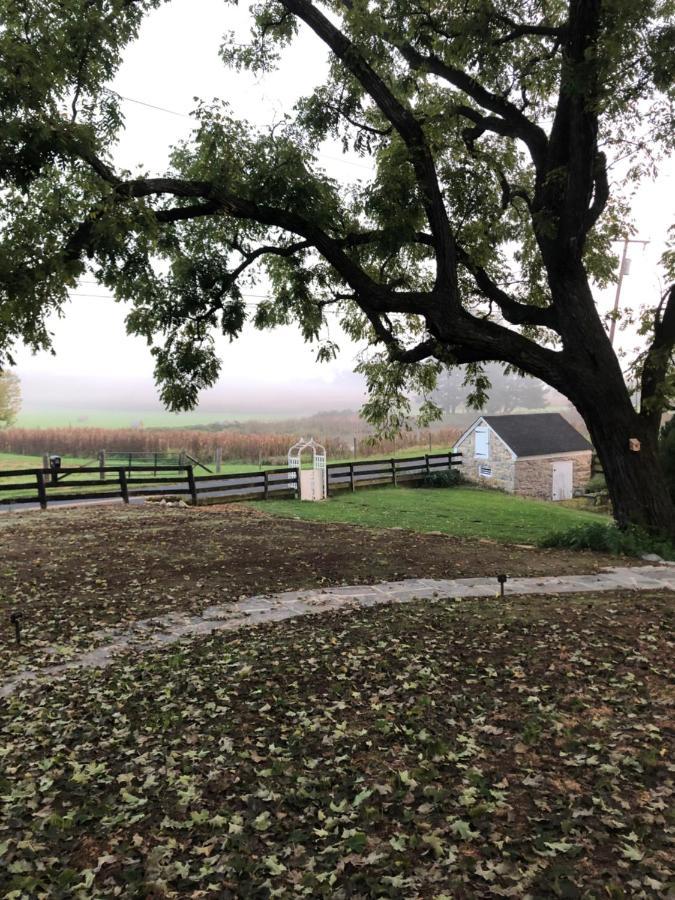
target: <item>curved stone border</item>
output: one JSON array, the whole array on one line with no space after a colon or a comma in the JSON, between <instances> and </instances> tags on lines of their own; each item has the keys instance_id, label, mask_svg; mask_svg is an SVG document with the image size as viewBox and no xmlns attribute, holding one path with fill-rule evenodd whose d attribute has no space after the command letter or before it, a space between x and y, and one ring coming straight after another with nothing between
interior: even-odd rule
<instances>
[{"instance_id":1,"label":"curved stone border","mask_svg":"<svg viewBox=\"0 0 675 900\"><path fill-rule=\"evenodd\" d=\"M97 633L103 645L83 653L66 663L38 669L27 669L0 684L0 697L6 697L15 692L21 683L61 674L71 669L108 666L121 653L132 650L141 652L174 643L184 637L224 630L233 630L252 625L330 611L439 598L498 597L499 586L494 578L477 577L450 580L436 579L413 579L375 584L292 591L269 595L258 595L226 605L207 607L199 617L174 613L161 617L141 620L126 629ZM539 595L617 590L675 590L675 568L671 565L628 568L612 567L596 575L578 575L554 577L512 578L505 585L505 595Z\"/></svg>"}]
</instances>

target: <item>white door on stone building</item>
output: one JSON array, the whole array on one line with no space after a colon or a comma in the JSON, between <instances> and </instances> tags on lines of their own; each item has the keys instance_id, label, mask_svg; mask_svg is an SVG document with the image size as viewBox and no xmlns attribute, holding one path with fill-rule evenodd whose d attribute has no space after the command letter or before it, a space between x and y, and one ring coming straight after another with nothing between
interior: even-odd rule
<instances>
[{"instance_id":1,"label":"white door on stone building","mask_svg":"<svg viewBox=\"0 0 675 900\"><path fill-rule=\"evenodd\" d=\"M554 462L552 465L552 500L556 501L561 500L571 499L573 495L573 461L566 461Z\"/></svg>"}]
</instances>

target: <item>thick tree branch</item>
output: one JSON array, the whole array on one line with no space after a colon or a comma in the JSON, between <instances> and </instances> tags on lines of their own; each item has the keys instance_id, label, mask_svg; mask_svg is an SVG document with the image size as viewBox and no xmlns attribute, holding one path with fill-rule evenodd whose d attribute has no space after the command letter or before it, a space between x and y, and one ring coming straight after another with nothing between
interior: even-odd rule
<instances>
[{"instance_id":1,"label":"thick tree branch","mask_svg":"<svg viewBox=\"0 0 675 900\"><path fill-rule=\"evenodd\" d=\"M597 99L598 81L597 46L600 32L601 0L570 0L570 13L563 53L558 101L549 139L547 171L557 176L546 180L539 179L537 207L558 222L554 242L559 246L574 248L580 259L587 232L604 208L604 185L602 168L604 161L598 159L597 147L598 129ZM543 250L551 241L545 238L540 242ZM592 202L593 194L599 203Z\"/></svg>"},{"instance_id":2,"label":"thick tree branch","mask_svg":"<svg viewBox=\"0 0 675 900\"><path fill-rule=\"evenodd\" d=\"M456 284L456 258L453 238L432 155L421 125L408 107L401 103L391 90L347 37L331 23L329 19L307 0L280 0L287 9L301 18L334 53L368 93L380 110L396 129L406 146L421 189L423 201L437 251L438 281L443 281L454 304L459 305Z\"/></svg>"},{"instance_id":3,"label":"thick tree branch","mask_svg":"<svg viewBox=\"0 0 675 900\"><path fill-rule=\"evenodd\" d=\"M672 363L673 350L675 346L675 284L673 284L664 293L655 315L653 339L644 359L641 377L641 397L640 414L652 426L654 433L658 431L662 413L666 406L666 398L658 395L663 392L668 371Z\"/></svg>"},{"instance_id":4,"label":"thick tree branch","mask_svg":"<svg viewBox=\"0 0 675 900\"><path fill-rule=\"evenodd\" d=\"M604 210L608 201L610 194L610 190L607 172L606 157L603 152L598 152L596 155L594 178L593 201L590 207L583 227L586 234L592 229Z\"/></svg>"},{"instance_id":5,"label":"thick tree branch","mask_svg":"<svg viewBox=\"0 0 675 900\"><path fill-rule=\"evenodd\" d=\"M427 71L448 82L469 96L479 105L501 117L511 130L511 136L520 138L527 146L536 168L543 168L547 147L547 138L545 132L537 125L530 120L511 102L489 91L476 80L465 72L449 65L434 54L422 54L410 44L396 44L397 47L412 69L416 70Z\"/></svg>"},{"instance_id":6,"label":"thick tree branch","mask_svg":"<svg viewBox=\"0 0 675 900\"><path fill-rule=\"evenodd\" d=\"M384 311L411 313L420 312L420 302L424 295L418 292L398 292L376 282L345 251L350 248L369 243L383 236L384 232L370 232L350 235L344 238L335 238L309 220L291 211L257 203L228 193L225 189L207 182L169 177L137 179L117 184L114 193L119 200L169 195L176 197L202 199L201 203L172 210L159 210L156 216L165 215L164 221L174 221L207 214L223 214L292 232L305 239L307 246L313 246L329 262L352 289L365 297L374 308ZM95 235L96 213L90 219L78 226L67 243L64 254L68 260L75 260L90 249ZM430 237L421 233L414 237L425 244Z\"/></svg>"},{"instance_id":7,"label":"thick tree branch","mask_svg":"<svg viewBox=\"0 0 675 900\"><path fill-rule=\"evenodd\" d=\"M487 299L497 305L506 320L511 324L547 327L556 330L558 325L556 311L552 306L546 307L537 307L521 303L513 299L492 280L484 268L472 262L471 257L458 245L458 256L462 265L471 273L478 288Z\"/></svg>"}]
</instances>

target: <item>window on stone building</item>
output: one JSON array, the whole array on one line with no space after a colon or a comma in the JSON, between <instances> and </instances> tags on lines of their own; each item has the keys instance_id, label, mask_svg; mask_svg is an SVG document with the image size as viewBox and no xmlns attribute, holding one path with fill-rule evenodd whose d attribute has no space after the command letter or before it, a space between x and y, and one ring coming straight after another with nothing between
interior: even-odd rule
<instances>
[{"instance_id":1,"label":"window on stone building","mask_svg":"<svg viewBox=\"0 0 675 900\"><path fill-rule=\"evenodd\" d=\"M489 455L489 441L488 428L485 426L476 428L474 433L475 437L475 457L488 459Z\"/></svg>"},{"instance_id":2,"label":"window on stone building","mask_svg":"<svg viewBox=\"0 0 675 900\"><path fill-rule=\"evenodd\" d=\"M492 476L492 468L488 465L480 465L479 470L479 476L488 478Z\"/></svg>"}]
</instances>

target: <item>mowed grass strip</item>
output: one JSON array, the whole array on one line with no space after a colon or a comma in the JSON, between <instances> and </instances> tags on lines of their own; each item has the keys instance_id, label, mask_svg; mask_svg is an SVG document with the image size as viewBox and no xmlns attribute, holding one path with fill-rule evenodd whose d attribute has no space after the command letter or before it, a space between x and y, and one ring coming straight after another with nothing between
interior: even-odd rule
<instances>
[{"instance_id":1,"label":"mowed grass strip","mask_svg":"<svg viewBox=\"0 0 675 900\"><path fill-rule=\"evenodd\" d=\"M672 594L619 593L607 595L422 603L319 616L186 641L173 649L122 658L104 671L75 671L48 684L29 687L0 706L1 896L170 897L450 898L527 897L668 897L671 859L666 818L674 798L668 751L672 691Z\"/></svg>"},{"instance_id":2,"label":"mowed grass strip","mask_svg":"<svg viewBox=\"0 0 675 900\"><path fill-rule=\"evenodd\" d=\"M512 496L497 491L465 486L451 488L418 488L400 487L360 488L353 494L344 490L324 502L278 501L259 502L255 504L261 510L277 516L295 516L306 520L348 523L380 528L400 527L420 532L437 531L459 537L483 538L512 543L534 543L552 532L603 519L599 514L571 509L553 503Z\"/></svg>"}]
</instances>

